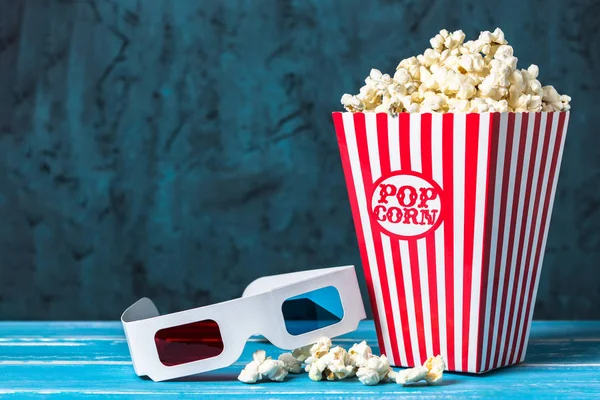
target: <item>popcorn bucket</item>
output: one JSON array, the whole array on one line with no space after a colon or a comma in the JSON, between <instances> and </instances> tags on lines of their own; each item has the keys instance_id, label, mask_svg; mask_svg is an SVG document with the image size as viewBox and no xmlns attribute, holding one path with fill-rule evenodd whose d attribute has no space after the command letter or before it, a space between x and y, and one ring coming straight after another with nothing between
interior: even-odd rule
<instances>
[{"instance_id":1,"label":"popcorn bucket","mask_svg":"<svg viewBox=\"0 0 600 400\"><path fill-rule=\"evenodd\" d=\"M333 117L381 352L387 355L392 365L410 367L422 364L428 356L443 354L450 371L481 373L524 360L570 112L407 114L392 117L382 113L335 113Z\"/></svg>"}]
</instances>

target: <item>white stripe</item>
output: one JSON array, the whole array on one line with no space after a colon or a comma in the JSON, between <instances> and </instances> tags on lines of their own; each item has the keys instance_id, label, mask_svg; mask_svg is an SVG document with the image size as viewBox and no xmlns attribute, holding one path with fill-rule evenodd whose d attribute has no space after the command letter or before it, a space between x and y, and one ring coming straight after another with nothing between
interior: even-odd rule
<instances>
[{"instance_id":1,"label":"white stripe","mask_svg":"<svg viewBox=\"0 0 600 400\"><path fill-rule=\"evenodd\" d=\"M563 128L563 134L559 149L557 160L556 170L553 182L548 182L549 176L544 180L551 185L550 199L545 222L545 227L542 238L542 244L540 250L540 255L532 299L527 328L524 345L524 349L521 360L525 359L530 331L531 323L534 311L541 271L542 269L545 250L554 200L562 156L564 146L564 142L566 138L566 131L569 114L567 114ZM548 173L550 172L552 157L551 157L555 141L558 135L558 121L560 112L555 112L553 116L553 125L552 130L553 134L552 149L548 157Z\"/></svg>"},{"instance_id":2,"label":"white stripe","mask_svg":"<svg viewBox=\"0 0 600 400\"><path fill-rule=\"evenodd\" d=\"M423 318L426 353L426 356L433 356L433 344L432 333L431 314L429 294L429 284L427 266L428 266L427 257L427 252L426 239L422 238L417 240L417 250L420 274L421 301L422 305Z\"/></svg>"},{"instance_id":3,"label":"white stripe","mask_svg":"<svg viewBox=\"0 0 600 400\"><path fill-rule=\"evenodd\" d=\"M368 146L369 159L371 172L371 177L372 182L374 182L381 177L381 165L379 155L378 137L377 128L377 122L375 113L365 113L366 131L366 135Z\"/></svg>"},{"instance_id":4,"label":"white stripe","mask_svg":"<svg viewBox=\"0 0 600 400\"><path fill-rule=\"evenodd\" d=\"M402 262L402 267L406 297L408 319L409 321L409 329L411 337L411 345L413 352L413 358L416 365L420 365L420 359L415 311L414 297L412 287L411 265L407 241L402 240L399 241L400 247L400 254Z\"/></svg>"},{"instance_id":5,"label":"white stripe","mask_svg":"<svg viewBox=\"0 0 600 400\"><path fill-rule=\"evenodd\" d=\"M482 288L481 281L483 258L484 223L485 215L486 198L488 154L489 146L489 131L491 114L481 114L479 124L478 150L476 182L475 207L475 219L473 251L471 298L469 330L468 369L469 372L476 372L478 366L476 365L477 361L478 350L479 326L480 300Z\"/></svg>"},{"instance_id":6,"label":"white stripe","mask_svg":"<svg viewBox=\"0 0 600 400\"><path fill-rule=\"evenodd\" d=\"M401 165L399 147L399 119L396 117L388 117L388 142L390 161L390 167L391 171L398 171L401 169Z\"/></svg>"},{"instance_id":7,"label":"white stripe","mask_svg":"<svg viewBox=\"0 0 600 400\"><path fill-rule=\"evenodd\" d=\"M443 357L448 360L447 340L446 331L446 307L445 284L444 231L444 223L443 221L435 232L436 268L436 282L437 290L438 312L440 351ZM432 162L433 160L432 171L433 179L444 189L443 181L442 162L442 136L443 120L442 114L434 113L432 116Z\"/></svg>"},{"instance_id":8,"label":"white stripe","mask_svg":"<svg viewBox=\"0 0 600 400\"><path fill-rule=\"evenodd\" d=\"M392 310L394 321L395 332L393 334L396 336L399 349L400 360L395 360L392 353L387 354L391 364L406 366L407 363L405 347L403 343L402 325L400 316L399 299L393 261L390 238L382 232L381 234L381 238L386 270L388 278Z\"/></svg>"},{"instance_id":9,"label":"white stripe","mask_svg":"<svg viewBox=\"0 0 600 400\"><path fill-rule=\"evenodd\" d=\"M403 330L401 316L399 306L399 298L392 254L390 238L386 235L382 233L382 245L385 259L391 298L392 310L394 317L397 341L399 349L400 365L404 366L408 366L405 345L403 339ZM388 117L388 143L390 162L390 170L395 171L400 170L399 145L399 122L397 117Z\"/></svg>"},{"instance_id":10,"label":"white stripe","mask_svg":"<svg viewBox=\"0 0 600 400\"><path fill-rule=\"evenodd\" d=\"M536 220L532 222L532 230L531 234L533 238L530 256L527 261L529 268L523 307L525 308L521 319L520 330L517 345L514 355L518 355L521 348L520 344L522 337L522 332L527 333L530 323L526 309L529 303L528 294L533 283L535 288L535 277L532 272L536 269L534 264L538 239L540 234L541 220L543 213L543 206L547 184L549 169L548 167L551 162L551 157L549 153L547 154L545 166L540 165L540 169L544 168L544 176L538 175L538 180L535 182L536 188L539 182L543 182L540 191L540 197L536 205L538 211ZM539 134L543 139L544 145L548 140L548 152L552 151L555 141L555 135L556 127L553 126L548 136L546 133L546 124L548 113L543 111L541 118L540 130ZM544 147L540 145L541 153L543 153ZM530 309L533 310L533 304Z\"/></svg>"},{"instance_id":11,"label":"white stripe","mask_svg":"<svg viewBox=\"0 0 600 400\"><path fill-rule=\"evenodd\" d=\"M536 155L530 191L531 191L529 209L528 207L526 226L524 247L520 263L524 270L527 265L527 254L530 248L530 239L532 234L533 222L533 217L534 209L536 205L535 200L538 185L541 160L544 146L546 141L545 132L546 121L543 113L540 119L539 131L535 132L533 130L535 127L535 113L530 113L533 119L531 122L531 134L528 129L528 134L540 136L537 145L538 150ZM516 346L511 359L511 364L514 364L517 360L518 351L521 345L519 345L522 335L522 328L525 317L525 312L523 312L517 326L515 326L516 338ZM521 308L526 306L527 296L530 286L532 266L530 264L527 272L527 278L523 277L524 283L526 278L525 290L525 294L523 299L524 303L517 308L517 314Z\"/></svg>"},{"instance_id":12,"label":"white stripe","mask_svg":"<svg viewBox=\"0 0 600 400\"><path fill-rule=\"evenodd\" d=\"M381 285L377 268L377 264L369 216L366 196L364 188L362 173L360 166L360 162L357 145L353 117L353 113L342 113L343 118L346 141L357 200L367 254L372 280L375 299L379 313L379 318L385 349L389 349L389 333L385 316L385 309L382 294Z\"/></svg>"},{"instance_id":13,"label":"white stripe","mask_svg":"<svg viewBox=\"0 0 600 400\"><path fill-rule=\"evenodd\" d=\"M506 366L511 364L511 357L510 353L512 348L516 326L516 318L518 313L520 301L519 295L522 287L523 279L524 267L517 258L518 256L521 234L527 225L522 223L523 219L528 217L523 215L525 197L528 190L527 184L529 171L529 166L532 155L532 145L533 137L532 133L533 113L529 113L525 116L528 120L525 136L526 140L523 157L522 172L520 186L520 195L519 197L515 233L513 247L513 256L511 262L511 282L507 300L505 326L502 338L502 344L501 353L510 352L506 358ZM515 303L512 305L513 278L516 278ZM517 266L520 269L518 277L514 276ZM509 322L510 310L512 310L513 314L512 320ZM509 324L513 327L510 332L506 331ZM505 341L508 337L508 345L505 347ZM515 115L521 116L519 113Z\"/></svg>"},{"instance_id":14,"label":"white stripe","mask_svg":"<svg viewBox=\"0 0 600 400\"><path fill-rule=\"evenodd\" d=\"M427 251L426 240L424 238L416 240L417 248L421 296L421 304L423 316L423 326L426 351L426 356L433 355L432 329L431 326L431 311L429 301L428 272ZM422 172L421 141L421 114L410 114L410 140L411 170L417 172Z\"/></svg>"},{"instance_id":15,"label":"white stripe","mask_svg":"<svg viewBox=\"0 0 600 400\"><path fill-rule=\"evenodd\" d=\"M499 219L504 163L504 159L506 144L507 114L495 114L500 120L498 136L498 142L496 170L496 180L493 193L494 199L491 233L491 240L489 261L488 268L489 272L487 285L486 306L483 341L481 370L488 370L488 365L490 360L487 360L487 351L489 344L492 297L495 295L493 286L495 275L495 263L497 251L497 245L499 226ZM490 186L494 184L494 182L490 182Z\"/></svg>"},{"instance_id":16,"label":"white stripe","mask_svg":"<svg viewBox=\"0 0 600 400\"><path fill-rule=\"evenodd\" d=\"M462 361L463 357L462 346L463 298L464 245L464 198L465 178L466 114L459 113L454 115L453 169L454 185L454 196L453 200L454 212L453 218L454 224L454 299L454 313L455 368L458 371L462 371Z\"/></svg>"},{"instance_id":17,"label":"white stripe","mask_svg":"<svg viewBox=\"0 0 600 400\"><path fill-rule=\"evenodd\" d=\"M410 258L407 241L401 240L399 243L400 255L405 293L406 303L406 309L408 320L411 346L415 365L419 365L420 357L419 352L415 310L414 297L412 286L412 280ZM401 151L398 151L398 161L401 166Z\"/></svg>"},{"instance_id":18,"label":"white stripe","mask_svg":"<svg viewBox=\"0 0 600 400\"><path fill-rule=\"evenodd\" d=\"M512 246L514 249L515 238L510 235L513 226L512 221L514 197L517 184L516 175L518 164L520 143L522 139L520 133L522 119L521 117L522 113L515 113L514 124L513 129L511 133L513 137L513 146L510 161L509 179L506 209L504 234L501 263L501 270L499 278L499 287L496 318L497 324L494 333L494 345L498 350L498 359L495 358L496 351L494 354L494 364L496 368L500 366L503 354L502 350L505 344L505 339L509 310L509 303L502 304L502 299L506 294L507 302L514 283L514 272L511 268L510 262L507 258L512 239ZM500 313L504 313L502 320L502 332L499 331ZM506 275L508 275L508 284L505 288L504 283ZM511 260L515 258L513 253Z\"/></svg>"},{"instance_id":19,"label":"white stripe","mask_svg":"<svg viewBox=\"0 0 600 400\"><path fill-rule=\"evenodd\" d=\"M410 114L410 152L411 158L410 163L412 171L418 172L422 172L421 147L421 114Z\"/></svg>"}]
</instances>

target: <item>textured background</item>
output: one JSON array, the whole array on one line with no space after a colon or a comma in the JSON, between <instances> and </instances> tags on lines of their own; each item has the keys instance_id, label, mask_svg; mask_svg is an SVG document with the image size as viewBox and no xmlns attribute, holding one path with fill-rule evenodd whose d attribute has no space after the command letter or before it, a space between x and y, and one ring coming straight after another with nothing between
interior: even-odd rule
<instances>
[{"instance_id":1,"label":"textured background","mask_svg":"<svg viewBox=\"0 0 600 400\"><path fill-rule=\"evenodd\" d=\"M598 102L600 83L596 76L600 66L600 1L561 0L493 2L476 1L306 0L188 1L86 1L0 0L0 319L115 319L137 296L151 295L164 312L238 297L246 283L259 275L360 262L330 112L338 109L341 93L356 91L372 66L392 72L399 60L422 51L439 28L462 29L470 36L501 26L524 67L535 61L541 68L540 80L573 97L572 115L535 316L553 319L600 318L600 151Z\"/></svg>"}]
</instances>

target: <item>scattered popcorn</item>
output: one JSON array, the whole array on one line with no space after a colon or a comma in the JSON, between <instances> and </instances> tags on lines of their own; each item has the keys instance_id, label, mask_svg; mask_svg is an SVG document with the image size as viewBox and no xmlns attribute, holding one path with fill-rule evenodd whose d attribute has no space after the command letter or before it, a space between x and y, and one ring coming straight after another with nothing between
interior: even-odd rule
<instances>
[{"instance_id":1,"label":"scattered popcorn","mask_svg":"<svg viewBox=\"0 0 600 400\"><path fill-rule=\"evenodd\" d=\"M404 385L417 382L424 380L431 385L436 385L442 382L443 376L443 372L446 367L445 363L441 355L427 359L423 366L401 370L396 375L396 383Z\"/></svg>"},{"instance_id":2,"label":"scattered popcorn","mask_svg":"<svg viewBox=\"0 0 600 400\"><path fill-rule=\"evenodd\" d=\"M326 362L315 357L309 357L306 361L307 365L306 368L306 372L308 372L308 378L314 381L319 381L323 379L323 374L327 367L327 363Z\"/></svg>"},{"instance_id":3,"label":"scattered popcorn","mask_svg":"<svg viewBox=\"0 0 600 400\"><path fill-rule=\"evenodd\" d=\"M410 368L399 371L396 376L396 383L400 384L405 385L412 383L418 382L425 379L425 378L429 372L428 368L421 366L417 366L419 367Z\"/></svg>"},{"instance_id":4,"label":"scattered popcorn","mask_svg":"<svg viewBox=\"0 0 600 400\"><path fill-rule=\"evenodd\" d=\"M258 370L259 374L263 375L274 381L282 381L288 375L288 371L284 367L284 363L278 360L273 360L269 358L259 365Z\"/></svg>"},{"instance_id":5,"label":"scattered popcorn","mask_svg":"<svg viewBox=\"0 0 600 400\"><path fill-rule=\"evenodd\" d=\"M297 361L301 363L305 361L307 358L311 356L310 349L311 349L313 345L312 344L293 350L292 355Z\"/></svg>"},{"instance_id":6,"label":"scattered popcorn","mask_svg":"<svg viewBox=\"0 0 600 400\"><path fill-rule=\"evenodd\" d=\"M302 369L301 362L295 358L294 357L291 353L282 353L278 358L278 360L282 362L284 367L288 372L297 374L302 372Z\"/></svg>"},{"instance_id":7,"label":"scattered popcorn","mask_svg":"<svg viewBox=\"0 0 600 400\"><path fill-rule=\"evenodd\" d=\"M330 339L326 337L321 337L310 349L310 355L313 357L319 358L328 353L332 345L331 341Z\"/></svg>"},{"instance_id":8,"label":"scattered popcorn","mask_svg":"<svg viewBox=\"0 0 600 400\"><path fill-rule=\"evenodd\" d=\"M238 377L238 380L244 383L255 383L263 377L259 377L258 366L257 362L252 361L243 369Z\"/></svg>"},{"instance_id":9,"label":"scattered popcorn","mask_svg":"<svg viewBox=\"0 0 600 400\"><path fill-rule=\"evenodd\" d=\"M290 372L299 374L302 370L301 362L305 363L304 369L308 374L309 379L315 381L330 380L340 380L356 376L360 382L366 385L376 385L381 382L395 382L399 384L406 385L424 380L430 385L436 385L442 382L444 370L446 366L442 356L430 357L422 366L406 369L396 372L391 367L389 361L385 355L373 355L372 350L365 341L355 344L347 351L340 346L333 347L330 338L322 337L314 344L297 349L290 353L281 354L277 360L272 360L262 349L253 354L253 361L246 366L238 378L241 382L254 383L265 377L275 381L282 381ZM377 79L382 78L374 71L369 78Z\"/></svg>"},{"instance_id":10,"label":"scattered popcorn","mask_svg":"<svg viewBox=\"0 0 600 400\"><path fill-rule=\"evenodd\" d=\"M318 342L318 347L313 346L311 349L314 354L305 360L306 365L305 369L309 374L309 379L317 381L327 378L327 380L344 379L355 375L355 368L350 357L344 348L338 346L331 348L327 353L323 354L322 350L332 344L329 339Z\"/></svg>"},{"instance_id":11,"label":"scattered popcorn","mask_svg":"<svg viewBox=\"0 0 600 400\"><path fill-rule=\"evenodd\" d=\"M517 69L517 59L513 54L513 49L505 39L503 31L497 28L492 32L481 32L477 39L465 42L465 34L460 30L452 32L442 30L430 40L431 48L425 50L423 54L405 59L400 62L393 77L376 69L372 69L358 95L343 94L341 101L346 110L352 112L384 112L395 115L401 112L516 112L561 111L569 111L571 98L566 95L559 95L554 86L542 86L537 79L539 71L538 65L531 65L526 69Z\"/></svg>"},{"instance_id":12,"label":"scattered popcorn","mask_svg":"<svg viewBox=\"0 0 600 400\"><path fill-rule=\"evenodd\" d=\"M284 362L277 360L272 360L271 357L266 357L266 354L264 350L259 350L253 353L253 360L243 369L237 379L244 383L255 383L258 381L263 379L263 376L275 381L282 381L288 374L288 372L284 366Z\"/></svg>"},{"instance_id":13,"label":"scattered popcorn","mask_svg":"<svg viewBox=\"0 0 600 400\"><path fill-rule=\"evenodd\" d=\"M266 359L266 352L263 350L257 350L257 351L253 353L253 361L259 365L263 363Z\"/></svg>"},{"instance_id":14,"label":"scattered popcorn","mask_svg":"<svg viewBox=\"0 0 600 400\"><path fill-rule=\"evenodd\" d=\"M356 374L360 382L364 384L369 386L376 385L380 382L380 379L378 374L377 371L371 369L365 368L360 368L357 372Z\"/></svg>"},{"instance_id":15,"label":"scattered popcorn","mask_svg":"<svg viewBox=\"0 0 600 400\"><path fill-rule=\"evenodd\" d=\"M366 385L373 385L383 381L389 380L391 375L395 377L395 372L391 368L388 360L385 355L379 356L372 355L367 361L364 366L360 367L356 373L362 383ZM375 383L375 377L377 378Z\"/></svg>"},{"instance_id":16,"label":"scattered popcorn","mask_svg":"<svg viewBox=\"0 0 600 400\"><path fill-rule=\"evenodd\" d=\"M328 372L327 377L328 380L332 380L336 379L341 380L350 377L354 376L356 373L355 367L351 365L346 365L342 362L338 360L333 362L329 364L327 368Z\"/></svg>"},{"instance_id":17,"label":"scattered popcorn","mask_svg":"<svg viewBox=\"0 0 600 400\"><path fill-rule=\"evenodd\" d=\"M442 382L443 372L446 367L446 365L441 355L437 355L439 356L429 358L423 365L429 371L425 377L426 382L432 385L436 385Z\"/></svg>"},{"instance_id":18,"label":"scattered popcorn","mask_svg":"<svg viewBox=\"0 0 600 400\"><path fill-rule=\"evenodd\" d=\"M348 352L350 358L353 365L360 368L366 365L367 360L373 356L371 347L367 345L366 341L362 341L361 343L353 345Z\"/></svg>"}]
</instances>

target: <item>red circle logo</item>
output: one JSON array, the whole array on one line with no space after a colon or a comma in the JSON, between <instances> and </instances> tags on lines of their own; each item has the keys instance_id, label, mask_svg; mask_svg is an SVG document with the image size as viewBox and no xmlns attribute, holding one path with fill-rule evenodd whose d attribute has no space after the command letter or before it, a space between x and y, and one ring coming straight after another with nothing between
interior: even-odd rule
<instances>
[{"instance_id":1,"label":"red circle logo","mask_svg":"<svg viewBox=\"0 0 600 400\"><path fill-rule=\"evenodd\" d=\"M425 178L422 174L414 172L402 172L398 171L382 177L375 182L371 200L370 215L374 219L385 233L403 239L415 239L420 238L433 231L441 224L442 200L442 189L436 182Z\"/></svg>"}]
</instances>

